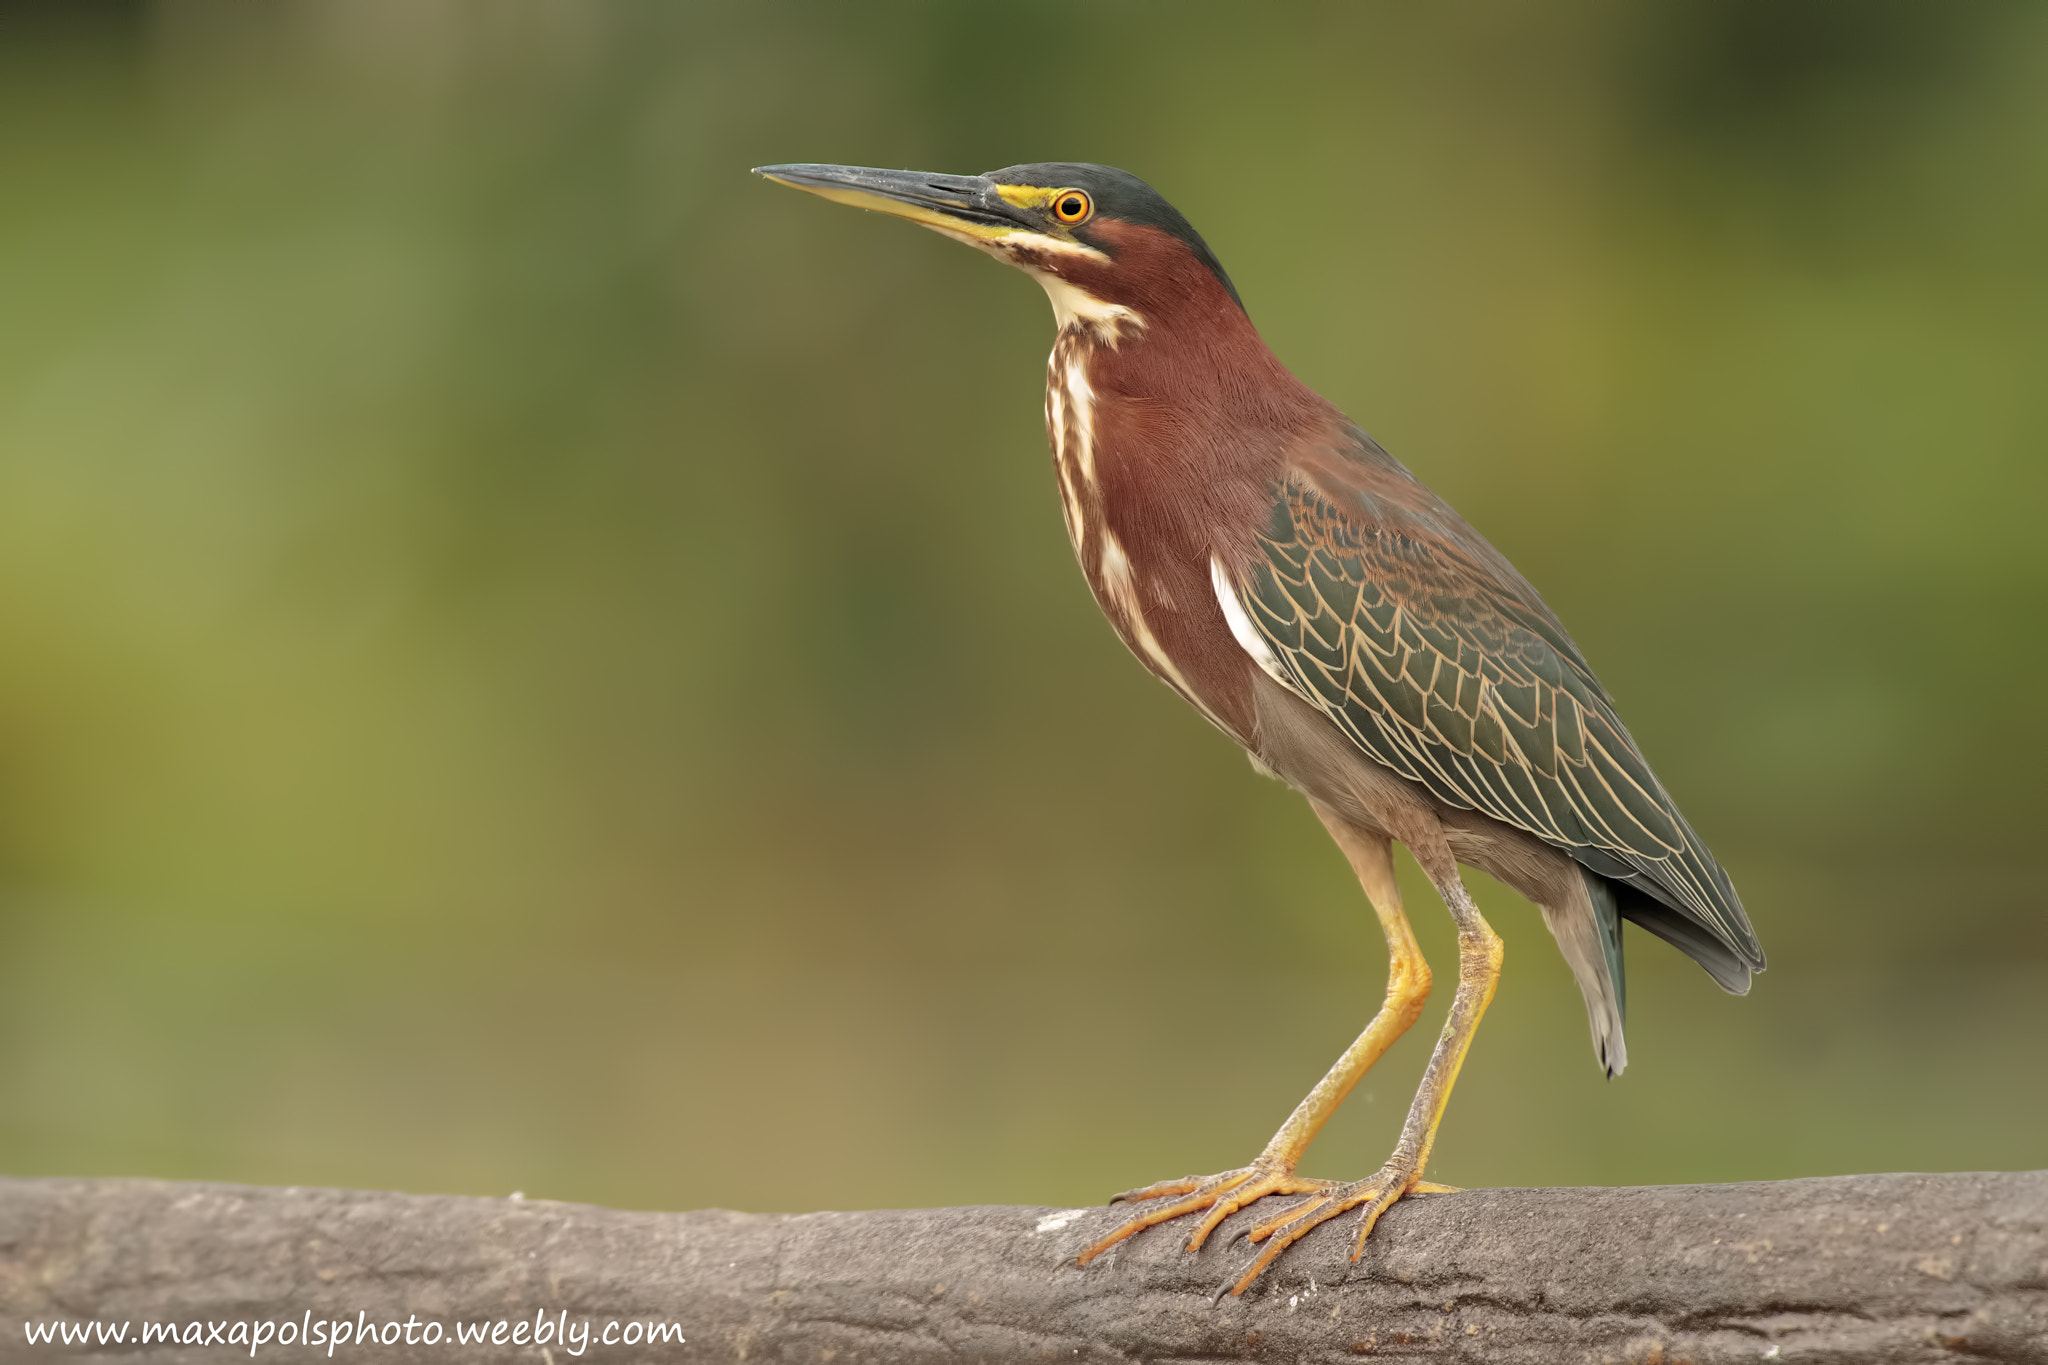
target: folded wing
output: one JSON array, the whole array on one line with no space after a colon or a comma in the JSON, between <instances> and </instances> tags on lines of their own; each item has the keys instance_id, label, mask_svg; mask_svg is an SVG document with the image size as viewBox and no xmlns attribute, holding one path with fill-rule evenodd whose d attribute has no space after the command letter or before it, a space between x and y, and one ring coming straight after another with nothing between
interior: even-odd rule
<instances>
[{"instance_id":1,"label":"folded wing","mask_svg":"<svg viewBox=\"0 0 2048 1365\"><path fill-rule=\"evenodd\" d=\"M1491 545L1364 434L1353 429L1338 447L1302 452L1279 482L1259 553L1237 581L1233 629L1249 628L1271 653L1260 661L1281 682L1320 710L1369 756L1456 807L1477 810L1542 839L1614 883L1620 912L1695 957L1727 990L1742 991L1765 958L1728 878L1654 776L1582 656L1540 597Z\"/></svg>"}]
</instances>

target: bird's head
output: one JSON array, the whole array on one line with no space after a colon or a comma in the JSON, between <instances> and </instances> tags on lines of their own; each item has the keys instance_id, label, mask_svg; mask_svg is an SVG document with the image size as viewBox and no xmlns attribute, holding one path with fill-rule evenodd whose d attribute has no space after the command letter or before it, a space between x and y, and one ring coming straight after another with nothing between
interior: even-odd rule
<instances>
[{"instance_id":1,"label":"bird's head","mask_svg":"<svg viewBox=\"0 0 2048 1365\"><path fill-rule=\"evenodd\" d=\"M1007 261L1043 283L1063 326L1088 326L1109 343L1170 317L1193 315L1209 321L1243 319L1242 304L1218 260L1184 217L1144 181L1113 167L1082 163L1042 163L1013 166L977 177L833 165L795 164L756 168L760 175L841 203L906 218Z\"/></svg>"}]
</instances>

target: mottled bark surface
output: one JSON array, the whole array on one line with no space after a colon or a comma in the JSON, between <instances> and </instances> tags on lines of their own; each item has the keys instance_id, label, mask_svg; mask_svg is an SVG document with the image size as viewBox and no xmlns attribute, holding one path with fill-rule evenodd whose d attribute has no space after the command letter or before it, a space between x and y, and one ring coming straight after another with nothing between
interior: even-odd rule
<instances>
[{"instance_id":1,"label":"mottled bark surface","mask_svg":"<svg viewBox=\"0 0 2048 1365\"><path fill-rule=\"evenodd\" d=\"M1373 1357L1496 1362L1887 1362L1973 1360L2048 1362L2048 1172L2016 1174L1882 1175L1699 1187L1480 1190L1407 1199L1386 1216L1361 1263L1348 1263L1349 1219L1319 1229L1241 1300L1206 1301L1246 1250L1220 1236L1194 1257L1162 1230L1085 1269L1071 1260L1117 1213L1001 1207L792 1215L630 1212L546 1202L110 1180L0 1180L0 1355L10 1360L208 1361L251 1358L243 1344L132 1345L144 1322L175 1323L183 1334L264 1322L414 1323L415 1346L341 1344L332 1358L387 1362L579 1359L578 1324L589 1324L582 1360L890 1362L1348 1360ZM29 1346L24 1325L59 1320L128 1323L126 1347ZM680 1323L684 1345L600 1344L606 1324ZM504 1320L527 1324L519 1344L452 1345L454 1325ZM325 1359L326 1347L260 1345L258 1359ZM550 1326L539 1347L530 1338L537 1315ZM431 1322L445 1339L420 1342Z\"/></svg>"}]
</instances>

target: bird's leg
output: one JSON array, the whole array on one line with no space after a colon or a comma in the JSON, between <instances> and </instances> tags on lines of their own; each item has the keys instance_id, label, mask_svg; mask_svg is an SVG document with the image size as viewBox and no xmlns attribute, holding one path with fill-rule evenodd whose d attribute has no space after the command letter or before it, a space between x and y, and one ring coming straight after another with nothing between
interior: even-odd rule
<instances>
[{"instance_id":1,"label":"bird's leg","mask_svg":"<svg viewBox=\"0 0 2048 1365\"><path fill-rule=\"evenodd\" d=\"M1081 1253L1076 1262L1083 1265L1143 1229L1205 1210L1209 1211L1190 1234L1186 1249L1197 1251L1218 1225L1233 1213L1267 1194L1314 1194L1333 1188L1333 1181L1299 1178L1292 1174L1311 1141L1371 1066L1419 1018L1430 988L1430 972L1403 913L1388 839L1360 832L1319 803L1312 803L1352 866L1381 921L1389 949L1389 977L1383 1004L1367 1027L1308 1094L1250 1165L1206 1177L1189 1176L1118 1194L1111 1202L1136 1202L1172 1199L1134 1217Z\"/></svg>"},{"instance_id":2,"label":"bird's leg","mask_svg":"<svg viewBox=\"0 0 2048 1365\"><path fill-rule=\"evenodd\" d=\"M1449 1095L1480 1019L1495 992L1503 956L1503 943L1491 930L1464 889L1446 849L1442 876L1432 875L1458 927L1460 958L1459 984L1450 1013L1411 1106L1394 1154L1378 1173L1368 1179L1321 1189L1311 1198L1252 1229L1247 1235L1252 1242L1266 1241L1265 1246L1226 1289L1240 1295L1274 1259L1313 1228L1350 1209L1364 1205L1351 1259L1361 1258L1367 1238L1383 1212L1406 1193L1431 1189L1421 1180Z\"/></svg>"}]
</instances>

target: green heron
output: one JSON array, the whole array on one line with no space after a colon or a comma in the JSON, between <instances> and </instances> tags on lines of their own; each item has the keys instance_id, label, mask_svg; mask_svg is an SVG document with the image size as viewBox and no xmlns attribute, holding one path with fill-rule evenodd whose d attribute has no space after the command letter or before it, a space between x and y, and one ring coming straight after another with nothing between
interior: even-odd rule
<instances>
[{"instance_id":1,"label":"green heron","mask_svg":"<svg viewBox=\"0 0 2048 1365\"><path fill-rule=\"evenodd\" d=\"M1240 1295L1283 1250L1319 1224L1359 1207L1354 1262L1381 1214L1405 1193L1445 1191L1422 1177L1454 1081L1499 976L1504 948L1460 882L1459 863L1478 868L1534 901L1584 994L1596 1057L1610 1078L1625 1067L1622 920L1631 921L1692 957L1728 992L1743 994L1766 960L1728 877L1653 774L1598 680L1554 613L1506 558L1356 424L1294 377L1266 347L1216 256L1181 214L1139 178L1105 165L1042 162L971 177L804 163L760 168L760 175L841 203L907 218L1019 267L1046 288L1059 325L1046 376L1046 418L1058 491L1072 545L1100 608L1141 663L1249 753L1253 767L1301 792L1357 873L1391 952L1387 994L1374 1018L1246 1167L1150 1185L1115 1197L1147 1206L1078 1256L1083 1265L1140 1230L1198 1214L1186 1245L1194 1252L1229 1215L1268 1195L1305 1196L1247 1230L1258 1251L1227 1288ZM1460 969L1453 1003L1389 1161L1367 1179L1339 1182L1296 1175L1303 1151L1368 1069L1418 1019L1432 979L1403 912L1390 849L1404 843L1457 924Z\"/></svg>"}]
</instances>

